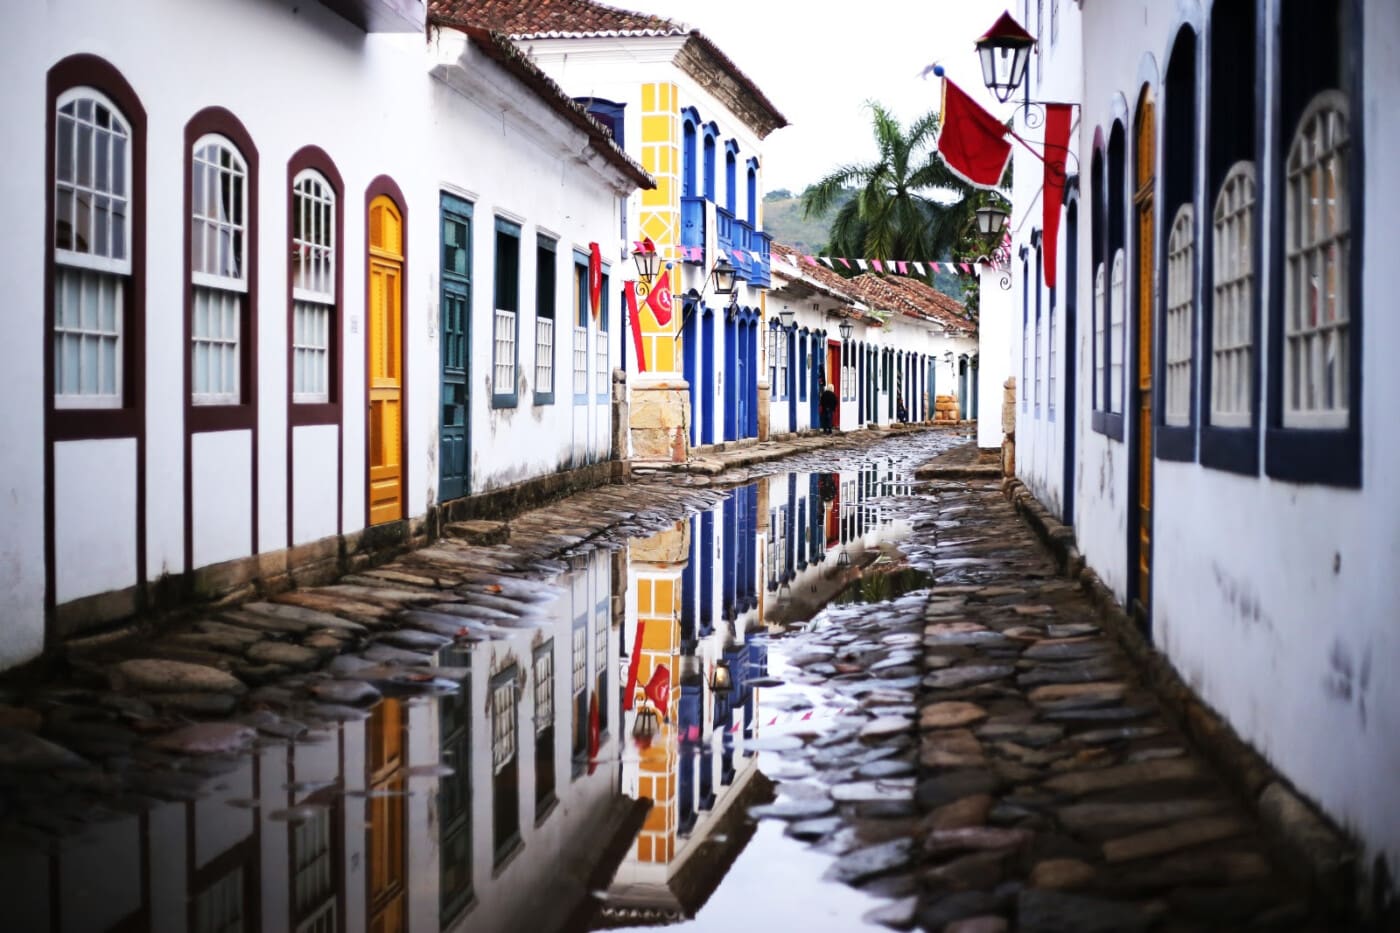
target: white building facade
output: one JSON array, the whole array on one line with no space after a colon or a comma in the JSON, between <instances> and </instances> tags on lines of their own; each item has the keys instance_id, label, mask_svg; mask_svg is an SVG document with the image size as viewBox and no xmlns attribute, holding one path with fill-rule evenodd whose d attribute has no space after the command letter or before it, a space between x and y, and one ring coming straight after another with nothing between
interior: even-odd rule
<instances>
[{"instance_id":1,"label":"white building facade","mask_svg":"<svg viewBox=\"0 0 1400 933\"><path fill-rule=\"evenodd\" d=\"M1302 792L1362 843L1371 880L1381 886L1400 860L1400 790L1390 778L1400 767L1400 687L1382 673L1400 661L1400 586L1391 566L1400 551L1400 493L1386 475L1400 442L1385 406L1400 395L1400 376L1385 357L1400 331L1388 308L1382 221L1400 204L1400 177L1385 169L1400 120L1373 102L1399 86L1400 10L1389 4L1136 0L1120 3L1025 3L1017 13L1040 41L1027 75L1032 99L1077 101L1072 154L1058 242L1058 289L1041 288L1040 163L1017 152L1013 260L1017 371L1017 472L1044 505L1074 526L1083 556L1189 684Z\"/></svg>"},{"instance_id":2,"label":"white building facade","mask_svg":"<svg viewBox=\"0 0 1400 933\"><path fill-rule=\"evenodd\" d=\"M14 386L1 465L10 484L0 541L11 608L0 644L0 667L32 658L51 640L170 601L249 591L256 580L277 587L302 572L328 573L370 527L401 543L440 502L608 457L610 375L621 358L603 332L618 298L586 319L587 391L550 406L534 396L536 311L541 295L566 319L577 256L596 241L616 253L625 196L651 180L605 133L525 63L498 54L489 37L439 33L425 44L423 17L374 0L333 5L236 3L206 9L155 0L121 8L73 0L28 9L18 17L15 52L3 61L10 132L3 188L15 210L7 239L15 269L5 318L15 327L0 356ZM553 246L554 293L539 270L546 243ZM218 35L218 42L168 43L170 35ZM518 334L499 324L502 309L513 313ZM558 185L521 185L521 177L547 177ZM263 50L258 71L248 71L251 48ZM288 88L316 105L294 106Z\"/></svg>"}]
</instances>

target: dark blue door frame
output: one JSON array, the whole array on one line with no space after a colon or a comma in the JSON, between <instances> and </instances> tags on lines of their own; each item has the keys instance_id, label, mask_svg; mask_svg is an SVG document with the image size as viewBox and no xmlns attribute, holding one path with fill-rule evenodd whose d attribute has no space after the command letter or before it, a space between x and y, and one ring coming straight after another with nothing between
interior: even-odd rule
<instances>
[{"instance_id":1,"label":"dark blue door frame","mask_svg":"<svg viewBox=\"0 0 1400 933\"><path fill-rule=\"evenodd\" d=\"M683 354L683 374L688 386L688 396L690 411L690 446L696 446L699 441L699 419L697 411L697 402L701 397L697 384L698 366L698 310L696 301L688 299L682 303L682 312L684 319L682 330Z\"/></svg>"},{"instance_id":2,"label":"dark blue door frame","mask_svg":"<svg viewBox=\"0 0 1400 933\"><path fill-rule=\"evenodd\" d=\"M469 490L470 439L469 372L470 361L471 233L472 207L467 202L443 192L440 203L440 234L443 239L440 254L440 440L438 500L443 501L464 496Z\"/></svg>"},{"instance_id":3,"label":"dark blue door frame","mask_svg":"<svg viewBox=\"0 0 1400 933\"><path fill-rule=\"evenodd\" d=\"M712 310L707 307L702 312L701 337L701 367L703 391L701 415L701 444L715 444L715 384L714 315Z\"/></svg>"}]
</instances>

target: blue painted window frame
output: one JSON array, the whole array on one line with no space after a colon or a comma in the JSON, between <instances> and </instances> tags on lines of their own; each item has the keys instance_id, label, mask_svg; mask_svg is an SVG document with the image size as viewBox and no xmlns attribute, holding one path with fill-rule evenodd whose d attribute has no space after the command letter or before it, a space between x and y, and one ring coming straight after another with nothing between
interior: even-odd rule
<instances>
[{"instance_id":1,"label":"blue painted window frame","mask_svg":"<svg viewBox=\"0 0 1400 933\"><path fill-rule=\"evenodd\" d=\"M739 149L737 141L731 138L725 142L725 207L732 214L736 214L738 201L737 196L737 156Z\"/></svg>"},{"instance_id":2,"label":"blue painted window frame","mask_svg":"<svg viewBox=\"0 0 1400 933\"><path fill-rule=\"evenodd\" d=\"M495 219L495 255L493 285L493 302L488 326L484 331L489 335L493 381L495 368L494 341L494 314L497 309L514 311L515 338L514 343L514 376L509 392L500 392L492 381L491 407L496 409L518 407L520 339L520 247L522 232L520 224L498 216ZM505 242L513 242L513 257L502 250ZM513 306L504 308L503 301Z\"/></svg>"},{"instance_id":3,"label":"blue painted window frame","mask_svg":"<svg viewBox=\"0 0 1400 933\"><path fill-rule=\"evenodd\" d=\"M597 344L602 343L606 348L606 342L609 338L608 328L609 316L610 276L610 267L604 263L601 282L599 313L595 338L595 345L590 356L590 372L596 379L596 373L591 371L591 367L596 363L597 349ZM596 400L601 403L608 403L610 399L609 391L605 391L596 393ZM608 381L605 385L611 385L611 367L608 368Z\"/></svg>"},{"instance_id":4,"label":"blue painted window frame","mask_svg":"<svg viewBox=\"0 0 1400 933\"><path fill-rule=\"evenodd\" d=\"M747 189L746 194L747 218L750 225L756 229L758 225L757 209L758 199L758 159L752 157L747 160Z\"/></svg>"},{"instance_id":5,"label":"blue painted window frame","mask_svg":"<svg viewBox=\"0 0 1400 933\"><path fill-rule=\"evenodd\" d=\"M558 373L557 361L558 339L557 310L557 239L537 233L536 258L536 319L543 317L556 321L552 349L553 357L551 361L552 389L548 392L539 392L537 382L533 400L535 406L554 404L557 389ZM547 254L549 262L544 262Z\"/></svg>"},{"instance_id":6,"label":"blue painted window frame","mask_svg":"<svg viewBox=\"0 0 1400 933\"><path fill-rule=\"evenodd\" d=\"M717 155L716 148L719 132L717 124L712 121L703 126L703 198L714 203L716 199L716 163Z\"/></svg>"},{"instance_id":7,"label":"blue painted window frame","mask_svg":"<svg viewBox=\"0 0 1400 933\"><path fill-rule=\"evenodd\" d=\"M693 106L682 109L682 197L697 197L697 136L701 121L697 110Z\"/></svg>"}]
</instances>

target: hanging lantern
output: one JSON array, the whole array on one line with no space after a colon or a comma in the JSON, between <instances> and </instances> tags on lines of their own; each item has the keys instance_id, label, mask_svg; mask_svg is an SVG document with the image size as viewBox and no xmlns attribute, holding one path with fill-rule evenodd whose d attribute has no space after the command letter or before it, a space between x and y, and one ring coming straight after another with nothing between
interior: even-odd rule
<instances>
[{"instance_id":1,"label":"hanging lantern","mask_svg":"<svg viewBox=\"0 0 1400 933\"><path fill-rule=\"evenodd\" d=\"M1031 51L1037 42L1008 12L1004 12L994 25L975 42L982 68L984 85L992 91L999 101L1005 103L1020 86L1024 78Z\"/></svg>"}]
</instances>

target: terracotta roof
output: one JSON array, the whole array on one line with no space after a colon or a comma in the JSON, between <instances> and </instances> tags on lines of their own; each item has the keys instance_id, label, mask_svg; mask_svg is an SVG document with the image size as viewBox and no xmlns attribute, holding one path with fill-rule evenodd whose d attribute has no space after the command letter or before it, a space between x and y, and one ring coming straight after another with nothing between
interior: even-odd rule
<instances>
[{"instance_id":1,"label":"terracotta roof","mask_svg":"<svg viewBox=\"0 0 1400 933\"><path fill-rule=\"evenodd\" d=\"M593 37L662 36L688 37L716 61L766 112L777 128L788 125L788 121L749 77L709 39L698 30L664 17L632 12L589 0L429 0L429 20L448 25L466 23L484 27L516 39Z\"/></svg>"},{"instance_id":2,"label":"terracotta roof","mask_svg":"<svg viewBox=\"0 0 1400 933\"><path fill-rule=\"evenodd\" d=\"M885 308L918 318L935 321L944 326L948 331L973 333L977 325L968 318L965 306L960 302L917 279L905 276L877 274L866 272L850 280L854 290L878 308Z\"/></svg>"},{"instance_id":3,"label":"terracotta roof","mask_svg":"<svg viewBox=\"0 0 1400 933\"><path fill-rule=\"evenodd\" d=\"M559 85L536 66L505 35L464 21L450 22L431 19L429 23L462 32L485 54L519 79L561 116L587 134L594 149L643 189L655 189L655 179L617 144L611 132L562 90Z\"/></svg>"}]
</instances>

